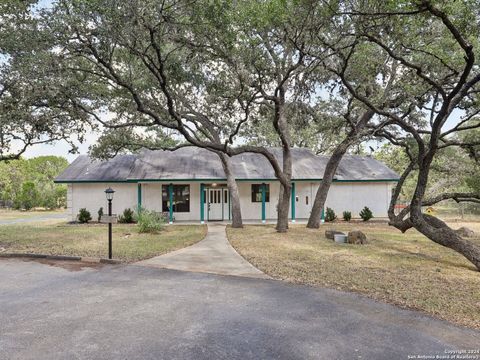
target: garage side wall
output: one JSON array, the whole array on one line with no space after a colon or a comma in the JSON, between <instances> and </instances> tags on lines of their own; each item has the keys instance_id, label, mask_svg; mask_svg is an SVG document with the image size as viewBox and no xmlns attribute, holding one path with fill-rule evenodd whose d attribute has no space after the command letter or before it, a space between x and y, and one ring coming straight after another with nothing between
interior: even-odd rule
<instances>
[{"instance_id":1,"label":"garage side wall","mask_svg":"<svg viewBox=\"0 0 480 360\"><path fill-rule=\"evenodd\" d=\"M326 206L332 208L340 219L344 211L351 211L353 217L358 218L361 210L366 206L372 210L374 217L388 217L387 213L391 196L392 182L337 182L332 184L326 202Z\"/></svg>"}]
</instances>

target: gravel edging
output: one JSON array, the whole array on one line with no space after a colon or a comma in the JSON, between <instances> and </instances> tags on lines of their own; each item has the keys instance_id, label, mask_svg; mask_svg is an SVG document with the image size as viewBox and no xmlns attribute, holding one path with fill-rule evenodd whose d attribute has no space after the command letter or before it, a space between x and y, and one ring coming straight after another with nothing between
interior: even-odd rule
<instances>
[{"instance_id":1,"label":"gravel edging","mask_svg":"<svg viewBox=\"0 0 480 360\"><path fill-rule=\"evenodd\" d=\"M37 254L33 253L0 253L0 258L23 258L40 259L44 259L66 261L78 261L92 263L114 264L118 264L122 263L122 261L115 259L98 258L86 257L75 256L57 255Z\"/></svg>"}]
</instances>

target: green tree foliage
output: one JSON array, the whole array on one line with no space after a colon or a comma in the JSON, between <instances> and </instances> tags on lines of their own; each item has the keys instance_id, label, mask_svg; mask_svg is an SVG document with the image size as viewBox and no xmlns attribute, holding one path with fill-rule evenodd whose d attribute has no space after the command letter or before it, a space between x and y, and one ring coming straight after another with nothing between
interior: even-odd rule
<instances>
[{"instance_id":1,"label":"green tree foliage","mask_svg":"<svg viewBox=\"0 0 480 360\"><path fill-rule=\"evenodd\" d=\"M480 182L478 174L480 173L480 166L467 152L449 147L439 151L431 167L428 181L427 196L431 198L439 195L445 192L455 192L461 191L467 193L480 193ZM375 158L383 162L392 169L401 174L408 165L410 161L402 148L388 144L384 144L374 152ZM418 170L415 170L410 173L402 187L399 202L407 202L412 196L415 189ZM470 204L474 208L478 208L478 204Z\"/></svg>"},{"instance_id":2,"label":"green tree foliage","mask_svg":"<svg viewBox=\"0 0 480 360\"><path fill-rule=\"evenodd\" d=\"M345 104L331 96L329 100L318 100L314 106L308 104L309 100L299 101L287 103L285 110L289 125L294 130L291 134L291 145L297 147L305 147L318 154L323 154L330 153L335 146L340 142L347 131L346 128L347 123L341 114ZM277 147L281 146L281 141L276 132L269 113L262 111L251 119L250 126L242 128L241 134L249 143L259 146L264 146Z\"/></svg>"},{"instance_id":3,"label":"green tree foliage","mask_svg":"<svg viewBox=\"0 0 480 360\"><path fill-rule=\"evenodd\" d=\"M64 157L50 156L41 156L36 158L15 160L7 162L0 162L0 199L5 206L12 206L19 209L30 209L34 207L41 207L51 209L66 207L66 194L67 190L66 185L60 185L53 182L55 177L59 175L68 165L67 161ZM34 190L34 196L29 197L28 192Z\"/></svg>"},{"instance_id":4,"label":"green tree foliage","mask_svg":"<svg viewBox=\"0 0 480 360\"><path fill-rule=\"evenodd\" d=\"M29 210L34 207L37 202L38 202L39 194L34 182L28 181L22 184L21 190L19 195L15 201L15 206L18 208L22 208L26 210Z\"/></svg>"},{"instance_id":5,"label":"green tree foliage","mask_svg":"<svg viewBox=\"0 0 480 360\"><path fill-rule=\"evenodd\" d=\"M77 94L78 87L71 85L77 81L74 77L64 77L60 71L55 60L56 54L51 45L51 33L39 24L40 18L33 12L37 1L32 0L20 1L0 1L0 161L18 159L30 146L62 140L66 141L75 149L74 139L83 140L85 114L72 104L68 99Z\"/></svg>"},{"instance_id":6,"label":"green tree foliage","mask_svg":"<svg viewBox=\"0 0 480 360\"><path fill-rule=\"evenodd\" d=\"M343 213L343 217L344 221L348 221L346 222L350 221L352 216L350 211L344 211Z\"/></svg>"}]
</instances>

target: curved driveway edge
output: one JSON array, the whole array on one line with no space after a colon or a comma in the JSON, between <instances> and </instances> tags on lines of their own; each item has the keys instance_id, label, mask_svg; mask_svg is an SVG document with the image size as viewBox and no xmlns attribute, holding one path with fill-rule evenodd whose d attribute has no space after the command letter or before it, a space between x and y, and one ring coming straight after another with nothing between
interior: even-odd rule
<instances>
[{"instance_id":1,"label":"curved driveway edge","mask_svg":"<svg viewBox=\"0 0 480 360\"><path fill-rule=\"evenodd\" d=\"M215 223L208 223L208 232L205 238L199 242L186 248L135 263L137 265L171 269L186 271L211 273L225 275L240 276L258 278L271 278L265 274L248 262L240 255L236 251L230 244L227 239L225 229L225 224Z\"/></svg>"}]
</instances>

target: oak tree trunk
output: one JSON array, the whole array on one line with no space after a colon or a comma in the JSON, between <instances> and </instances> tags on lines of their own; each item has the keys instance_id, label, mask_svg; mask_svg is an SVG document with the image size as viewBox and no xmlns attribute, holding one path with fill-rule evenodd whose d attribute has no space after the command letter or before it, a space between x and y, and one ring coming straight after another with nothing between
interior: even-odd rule
<instances>
[{"instance_id":1,"label":"oak tree trunk","mask_svg":"<svg viewBox=\"0 0 480 360\"><path fill-rule=\"evenodd\" d=\"M280 188L278 204L277 209L277 221L276 230L279 232L287 232L288 228L288 219L290 202L291 192L292 161L291 154L290 150L288 146L283 146L283 172L287 181L287 186L281 183L280 184Z\"/></svg>"},{"instance_id":2,"label":"oak tree trunk","mask_svg":"<svg viewBox=\"0 0 480 360\"><path fill-rule=\"evenodd\" d=\"M280 189L278 202L277 209L277 221L276 230L279 232L287 232L288 228L288 219L290 202L291 190L291 185L288 187L283 186L280 182Z\"/></svg>"},{"instance_id":3,"label":"oak tree trunk","mask_svg":"<svg viewBox=\"0 0 480 360\"><path fill-rule=\"evenodd\" d=\"M421 210L423 199L427 185L430 166L435 152L431 150L427 154L421 158L420 169L417 178L417 184L410 206L410 215L408 225L410 225L429 239L438 244L449 248L461 254L467 259L480 271L480 247L477 245L463 238L452 230L446 223L435 217L422 213ZM395 225L395 219L389 214L390 219Z\"/></svg>"},{"instance_id":4,"label":"oak tree trunk","mask_svg":"<svg viewBox=\"0 0 480 360\"><path fill-rule=\"evenodd\" d=\"M476 266L480 272L480 247L467 240L464 239L453 231L450 227L442 221L432 216L421 213L422 200L427 186L430 167L435 152L432 149L423 159L417 179L417 186L411 204L411 218L414 228L436 243L449 248L461 254Z\"/></svg>"},{"instance_id":5,"label":"oak tree trunk","mask_svg":"<svg viewBox=\"0 0 480 360\"><path fill-rule=\"evenodd\" d=\"M319 228L321 220L321 212L325 205L326 199L337 169L339 164L349 147L356 141L358 134L365 126L374 115L374 111L368 110L362 114L356 126L349 133L341 143L336 147L327 164L324 172L322 180L316 194L309 219L307 224L307 228Z\"/></svg>"},{"instance_id":6,"label":"oak tree trunk","mask_svg":"<svg viewBox=\"0 0 480 360\"><path fill-rule=\"evenodd\" d=\"M324 207L329 190L334 178L336 171L341 160L343 156L346 152L351 144L351 139L346 139L338 146L337 146L328 161L323 176L322 180L316 194L315 198L309 218L307 225L307 228L319 228L321 220L321 212Z\"/></svg>"},{"instance_id":7,"label":"oak tree trunk","mask_svg":"<svg viewBox=\"0 0 480 360\"><path fill-rule=\"evenodd\" d=\"M227 186L230 194L231 204L230 203L232 214L232 228L242 228L243 225L240 202L238 187L232 170L231 161L230 157L223 153L218 153L222 163L222 166L227 178Z\"/></svg>"},{"instance_id":8,"label":"oak tree trunk","mask_svg":"<svg viewBox=\"0 0 480 360\"><path fill-rule=\"evenodd\" d=\"M424 222L414 223L414 227L432 241L438 244L456 251L462 255L475 265L476 269L480 271L480 246L476 245L472 242L463 238L442 221L430 215L423 214Z\"/></svg>"}]
</instances>

